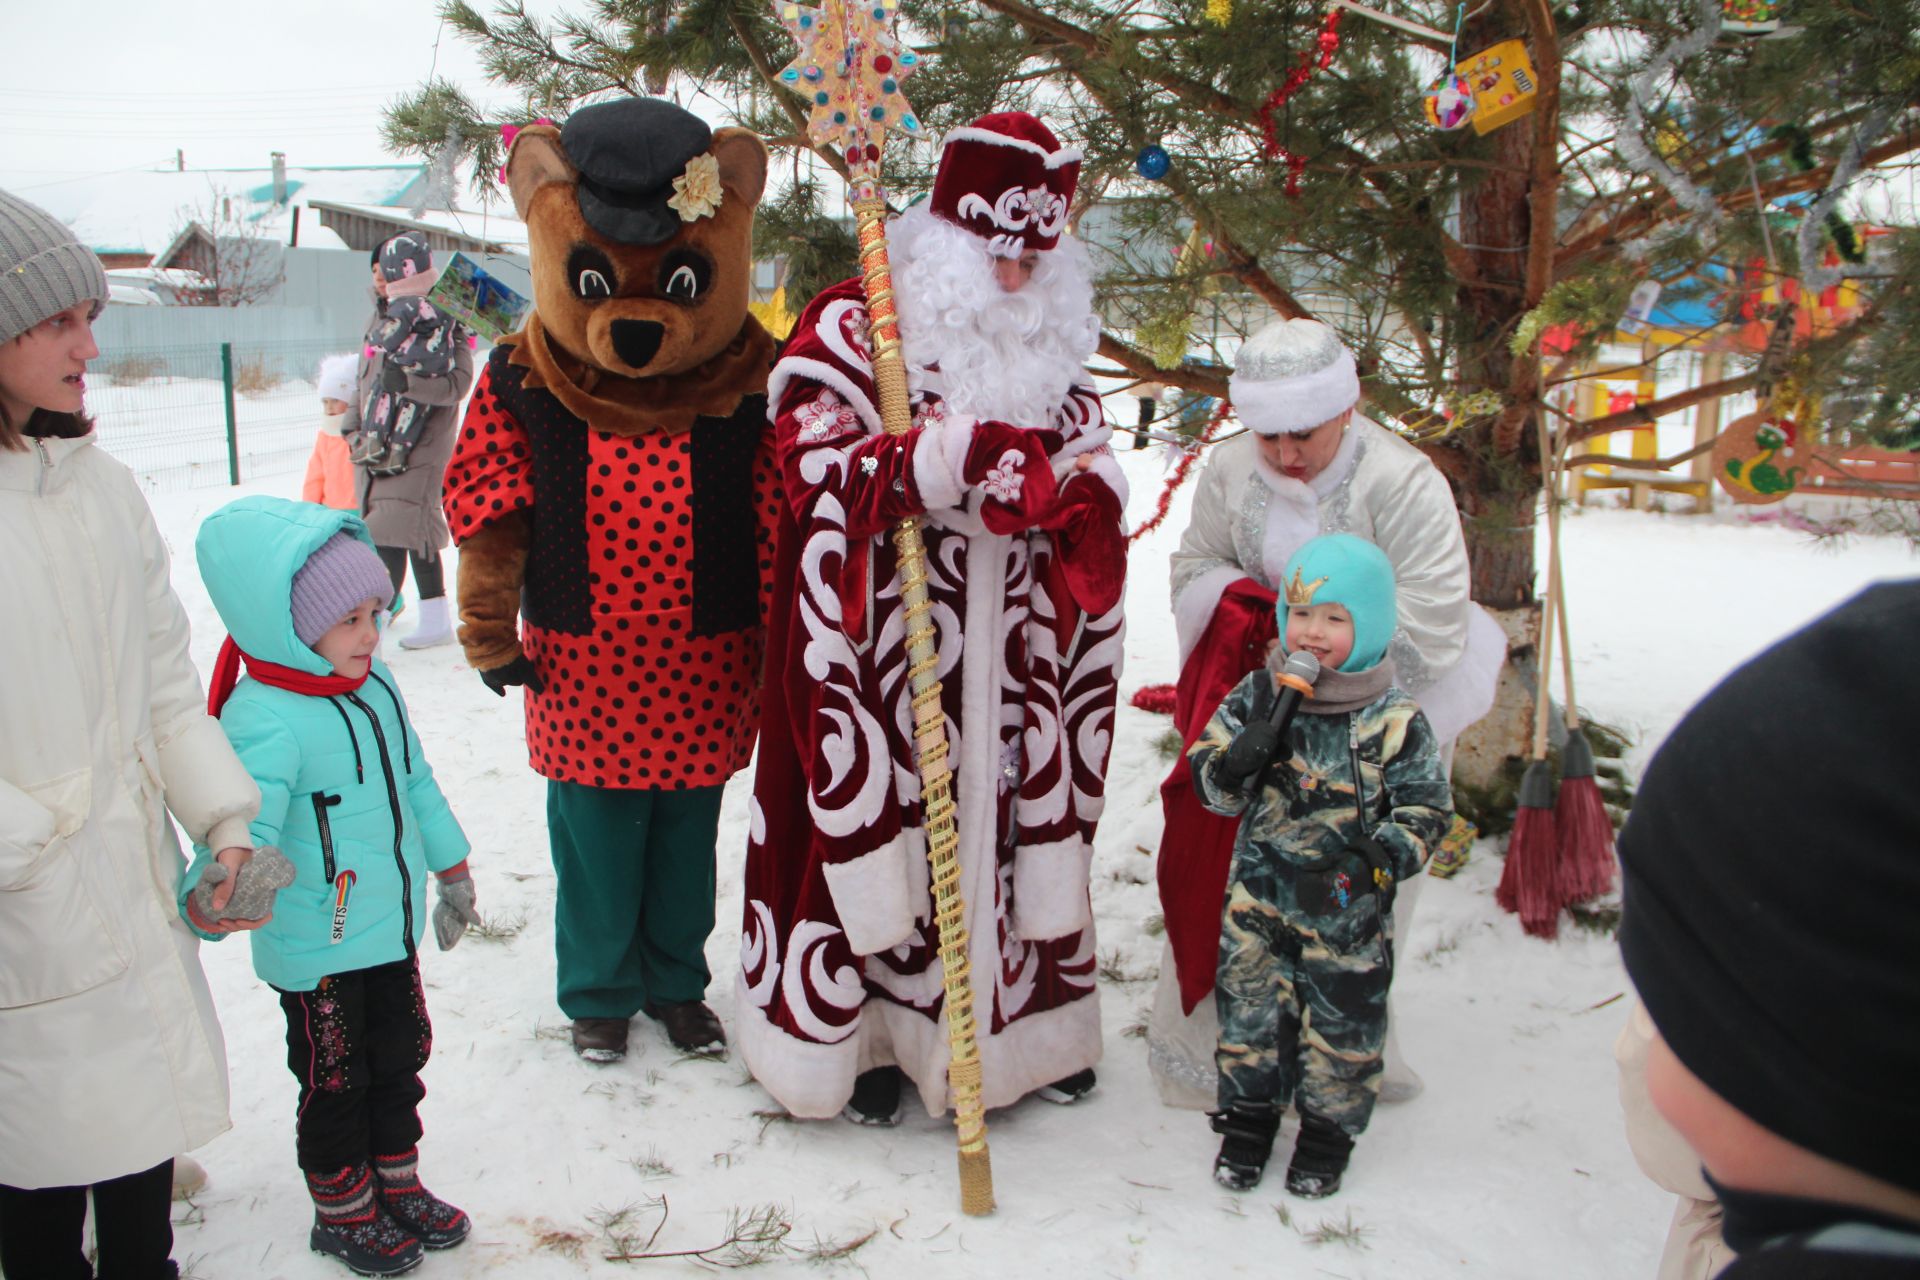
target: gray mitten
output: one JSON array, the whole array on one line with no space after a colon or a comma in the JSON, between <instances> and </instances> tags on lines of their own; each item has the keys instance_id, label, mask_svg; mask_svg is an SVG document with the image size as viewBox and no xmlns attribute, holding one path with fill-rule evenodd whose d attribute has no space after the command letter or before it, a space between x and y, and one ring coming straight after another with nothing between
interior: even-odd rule
<instances>
[{"instance_id":1,"label":"gray mitten","mask_svg":"<svg viewBox=\"0 0 1920 1280\"><path fill-rule=\"evenodd\" d=\"M195 906L201 918L208 921L261 919L270 913L278 890L292 884L295 878L294 866L277 847L266 846L255 850L252 857L240 868L233 892L224 909L216 913L212 905L213 890L228 878L228 869L217 861L208 863L192 893Z\"/></svg>"},{"instance_id":2,"label":"gray mitten","mask_svg":"<svg viewBox=\"0 0 1920 1280\"><path fill-rule=\"evenodd\" d=\"M483 923L476 909L476 890L470 874L463 874L455 878L437 878L438 901L431 915L436 941L442 951L449 950L459 942L469 926L477 926Z\"/></svg>"}]
</instances>

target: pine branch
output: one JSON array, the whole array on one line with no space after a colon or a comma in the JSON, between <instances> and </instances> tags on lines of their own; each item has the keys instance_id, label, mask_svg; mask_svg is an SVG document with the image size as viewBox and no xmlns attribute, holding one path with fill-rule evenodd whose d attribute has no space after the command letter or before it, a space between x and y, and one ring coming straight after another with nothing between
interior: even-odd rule
<instances>
[{"instance_id":1,"label":"pine branch","mask_svg":"<svg viewBox=\"0 0 1920 1280\"><path fill-rule=\"evenodd\" d=\"M1228 377L1216 368L1207 369L1187 361L1172 369L1160 369L1151 357L1103 329L1097 348L1098 353L1141 379L1179 387L1223 400L1228 399Z\"/></svg>"},{"instance_id":2,"label":"pine branch","mask_svg":"<svg viewBox=\"0 0 1920 1280\"><path fill-rule=\"evenodd\" d=\"M850 171L843 156L831 148L821 148L813 144L808 131L808 116L800 107L796 96L779 84L776 71L766 50L736 13L728 12L727 21L759 74L773 90L773 94L807 148L819 156L844 180L851 181Z\"/></svg>"}]
</instances>

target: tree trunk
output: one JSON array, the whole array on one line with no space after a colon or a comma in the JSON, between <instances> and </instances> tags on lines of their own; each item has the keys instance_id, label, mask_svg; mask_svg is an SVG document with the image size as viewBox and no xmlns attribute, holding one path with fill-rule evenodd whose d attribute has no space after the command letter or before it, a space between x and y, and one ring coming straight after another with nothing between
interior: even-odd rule
<instances>
[{"instance_id":1,"label":"tree trunk","mask_svg":"<svg viewBox=\"0 0 1920 1280\"><path fill-rule=\"evenodd\" d=\"M1496 169L1481 171L1460 196L1459 234L1473 271L1459 282L1458 297L1472 332L1459 336L1461 390L1498 392L1507 408L1464 432L1448 471L1460 503L1472 573L1472 598L1494 612L1509 636L1509 659L1495 711L1461 741L1460 769L1480 782L1508 756L1525 755L1533 700L1531 684L1516 674L1530 665L1539 620L1535 592L1534 521L1540 485L1536 411L1525 406L1538 384L1537 360L1533 355L1513 356L1507 342L1527 308L1526 277L1531 234L1534 133L1531 117L1522 117L1493 134ZM1526 25L1517 0L1502 0L1479 17L1463 36L1462 49L1480 49Z\"/></svg>"}]
</instances>

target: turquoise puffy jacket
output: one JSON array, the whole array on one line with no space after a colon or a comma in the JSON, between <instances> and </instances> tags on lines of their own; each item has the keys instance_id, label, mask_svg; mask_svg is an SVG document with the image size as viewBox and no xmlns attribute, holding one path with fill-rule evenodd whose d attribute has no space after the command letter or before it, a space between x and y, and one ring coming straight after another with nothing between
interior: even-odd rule
<instances>
[{"instance_id":1,"label":"turquoise puffy jacket","mask_svg":"<svg viewBox=\"0 0 1920 1280\"><path fill-rule=\"evenodd\" d=\"M369 679L354 693L331 696L302 694L242 677L219 718L241 761L260 786L263 805L250 830L256 846L277 845L294 864L297 879L278 893L270 923L250 933L258 977L283 991L312 990L320 978L413 956L427 923L427 873L456 866L471 847L434 779L390 670L376 658ZM201 576L221 617L239 647L252 657L318 675L330 674L331 666L295 635L291 612L291 578L316 548L341 530L372 543L359 516L349 512L269 497L251 497L232 502L204 520L195 543ZM181 904L210 859L210 850L196 845L194 863L182 881Z\"/></svg>"}]
</instances>

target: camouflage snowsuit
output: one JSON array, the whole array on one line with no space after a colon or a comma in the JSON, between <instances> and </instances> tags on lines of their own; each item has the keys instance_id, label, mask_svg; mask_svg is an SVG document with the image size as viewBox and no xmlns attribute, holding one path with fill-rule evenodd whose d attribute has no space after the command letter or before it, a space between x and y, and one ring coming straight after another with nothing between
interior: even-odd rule
<instances>
[{"instance_id":1,"label":"camouflage snowsuit","mask_svg":"<svg viewBox=\"0 0 1920 1280\"><path fill-rule=\"evenodd\" d=\"M1267 717L1274 698L1271 674L1261 667L1235 686L1188 753L1198 794L1208 809L1230 817L1242 813L1224 907L1215 995L1221 1028L1217 1056L1220 1106L1267 1101L1284 1108L1297 1092L1301 1109L1330 1119L1352 1136L1365 1130L1378 1092L1391 961L1369 865L1349 847L1367 831L1386 853L1397 879L1418 874L1450 823L1452 799L1433 732L1411 696L1394 687L1355 712L1295 715L1278 752L1252 796L1223 790L1214 780L1213 763L1249 720ZM1363 828L1353 784L1358 769L1366 814Z\"/></svg>"}]
</instances>

